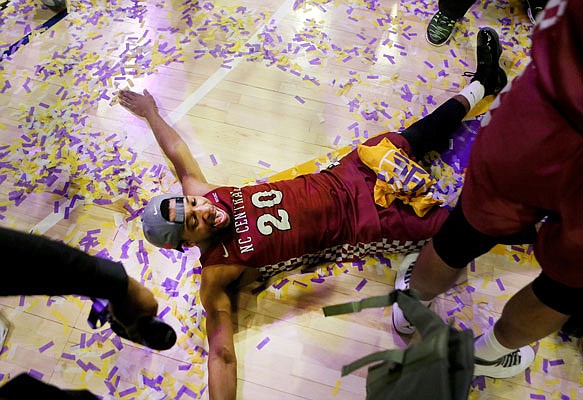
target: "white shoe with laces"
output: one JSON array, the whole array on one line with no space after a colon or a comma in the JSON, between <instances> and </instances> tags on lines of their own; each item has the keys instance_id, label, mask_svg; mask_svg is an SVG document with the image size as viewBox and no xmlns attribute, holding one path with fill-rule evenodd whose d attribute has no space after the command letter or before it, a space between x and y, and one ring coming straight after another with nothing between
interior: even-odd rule
<instances>
[{"instance_id":1,"label":"white shoe with laces","mask_svg":"<svg viewBox=\"0 0 583 400\"><path fill-rule=\"evenodd\" d=\"M526 370L533 362L535 357L535 351L529 346L524 346L507 354L499 359L492 361L487 361L476 357L474 367L474 376L485 376L493 378L508 378L519 374Z\"/></svg>"},{"instance_id":2,"label":"white shoe with laces","mask_svg":"<svg viewBox=\"0 0 583 400\"><path fill-rule=\"evenodd\" d=\"M395 289L402 290L407 290L409 287L412 271L419 254L420 253L411 253L404 257L397 272L395 283ZM397 303L392 305L392 321L394 329L399 333L405 335L410 335L414 333L416 329L406 318Z\"/></svg>"},{"instance_id":3,"label":"white shoe with laces","mask_svg":"<svg viewBox=\"0 0 583 400\"><path fill-rule=\"evenodd\" d=\"M2 319L0 317L0 353L2 352L4 345L4 343L8 333L8 326L4 323Z\"/></svg>"}]
</instances>

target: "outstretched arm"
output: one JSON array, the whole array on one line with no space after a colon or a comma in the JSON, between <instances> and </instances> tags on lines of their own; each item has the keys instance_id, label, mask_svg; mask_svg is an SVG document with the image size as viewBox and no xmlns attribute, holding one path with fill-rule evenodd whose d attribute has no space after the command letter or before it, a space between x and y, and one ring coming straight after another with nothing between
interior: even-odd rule
<instances>
[{"instance_id":1,"label":"outstretched arm","mask_svg":"<svg viewBox=\"0 0 583 400\"><path fill-rule=\"evenodd\" d=\"M201 170L199 165L193 156L187 144L173 128L160 116L153 96L146 90L141 94L125 90L121 90L118 95L120 104L137 115L146 119L159 145L174 167L178 178L182 184L184 194L191 195L202 195L218 186L208 184Z\"/></svg>"},{"instance_id":2,"label":"outstretched arm","mask_svg":"<svg viewBox=\"0 0 583 400\"><path fill-rule=\"evenodd\" d=\"M237 372L237 364L233 338L233 331L232 316L233 312L229 289L244 271L245 267L233 265L215 265L203 268L202 272L201 295L202 303L207 313L206 322L207 335L209 343L208 374L209 395L211 400L234 400L236 396Z\"/></svg>"}]
</instances>

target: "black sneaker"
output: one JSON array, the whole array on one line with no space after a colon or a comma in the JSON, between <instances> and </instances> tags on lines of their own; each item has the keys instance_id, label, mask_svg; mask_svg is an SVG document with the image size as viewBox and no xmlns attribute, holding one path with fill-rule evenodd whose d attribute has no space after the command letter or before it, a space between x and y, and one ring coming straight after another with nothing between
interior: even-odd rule
<instances>
[{"instance_id":1,"label":"black sneaker","mask_svg":"<svg viewBox=\"0 0 583 400\"><path fill-rule=\"evenodd\" d=\"M47 7L53 11L57 13L59 13L67 10L67 7L66 0L41 0L42 3Z\"/></svg>"},{"instance_id":2,"label":"black sneaker","mask_svg":"<svg viewBox=\"0 0 583 400\"><path fill-rule=\"evenodd\" d=\"M502 51L498 35L494 29L488 28L481 28L477 36L477 68L475 73L467 72L463 76L472 76L471 82L478 80L485 87L485 96L499 93L507 83L507 77L505 72L499 65L499 61Z\"/></svg>"},{"instance_id":3,"label":"black sneaker","mask_svg":"<svg viewBox=\"0 0 583 400\"><path fill-rule=\"evenodd\" d=\"M432 18L428 26L426 33L426 38L430 44L437 46L443 45L451 36L453 32L456 20L449 17L440 11L438 11Z\"/></svg>"}]
</instances>

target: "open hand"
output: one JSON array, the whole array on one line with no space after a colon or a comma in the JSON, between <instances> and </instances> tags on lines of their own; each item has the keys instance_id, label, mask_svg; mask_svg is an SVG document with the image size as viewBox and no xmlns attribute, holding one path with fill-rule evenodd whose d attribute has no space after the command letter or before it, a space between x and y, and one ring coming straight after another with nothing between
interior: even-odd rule
<instances>
[{"instance_id":1,"label":"open hand","mask_svg":"<svg viewBox=\"0 0 583 400\"><path fill-rule=\"evenodd\" d=\"M142 117L146 117L153 113L157 113L157 107L154 99L152 95L144 88L143 94L144 95L127 90L121 90L118 94L119 101L121 105L135 114Z\"/></svg>"}]
</instances>

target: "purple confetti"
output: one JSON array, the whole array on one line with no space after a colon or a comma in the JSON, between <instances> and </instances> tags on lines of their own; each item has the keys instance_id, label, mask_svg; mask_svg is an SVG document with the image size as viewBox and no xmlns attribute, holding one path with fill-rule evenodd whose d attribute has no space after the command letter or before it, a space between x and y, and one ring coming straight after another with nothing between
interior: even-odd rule
<instances>
[{"instance_id":1,"label":"purple confetti","mask_svg":"<svg viewBox=\"0 0 583 400\"><path fill-rule=\"evenodd\" d=\"M119 393L120 397L124 397L136 392L137 392L137 388L136 387L132 387L124 391L120 392Z\"/></svg>"},{"instance_id":2,"label":"purple confetti","mask_svg":"<svg viewBox=\"0 0 583 400\"><path fill-rule=\"evenodd\" d=\"M161 320L170 310L171 309L170 306L166 306L158 315L158 316Z\"/></svg>"},{"instance_id":3,"label":"purple confetti","mask_svg":"<svg viewBox=\"0 0 583 400\"><path fill-rule=\"evenodd\" d=\"M49 342L43 346L39 348L39 352L42 353L54 345L54 343L55 342L51 341Z\"/></svg>"},{"instance_id":4,"label":"purple confetti","mask_svg":"<svg viewBox=\"0 0 583 400\"><path fill-rule=\"evenodd\" d=\"M33 369L30 369L28 373L30 375L39 380L43 380L42 379L44 376L44 374L40 372Z\"/></svg>"},{"instance_id":5,"label":"purple confetti","mask_svg":"<svg viewBox=\"0 0 583 400\"><path fill-rule=\"evenodd\" d=\"M269 337L265 337L256 347L259 351L260 350L268 343L269 343L270 339Z\"/></svg>"},{"instance_id":6,"label":"purple confetti","mask_svg":"<svg viewBox=\"0 0 583 400\"><path fill-rule=\"evenodd\" d=\"M100 357L102 360L111 356L117 352L113 349L105 353L103 353Z\"/></svg>"},{"instance_id":7,"label":"purple confetti","mask_svg":"<svg viewBox=\"0 0 583 400\"><path fill-rule=\"evenodd\" d=\"M367 279L363 278L360 283L359 283L355 289L356 291L360 291L366 284L367 283Z\"/></svg>"},{"instance_id":8,"label":"purple confetti","mask_svg":"<svg viewBox=\"0 0 583 400\"><path fill-rule=\"evenodd\" d=\"M276 289L280 289L284 286L289 282L289 279L287 278L285 278L278 283L273 285L274 288Z\"/></svg>"},{"instance_id":9,"label":"purple confetti","mask_svg":"<svg viewBox=\"0 0 583 400\"><path fill-rule=\"evenodd\" d=\"M505 289L505 288L500 278L498 278L497 277L496 282L501 291L504 291Z\"/></svg>"}]
</instances>

